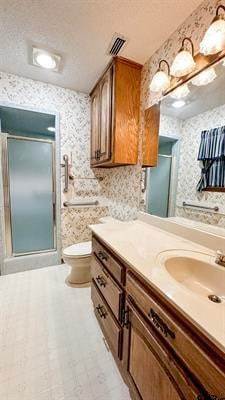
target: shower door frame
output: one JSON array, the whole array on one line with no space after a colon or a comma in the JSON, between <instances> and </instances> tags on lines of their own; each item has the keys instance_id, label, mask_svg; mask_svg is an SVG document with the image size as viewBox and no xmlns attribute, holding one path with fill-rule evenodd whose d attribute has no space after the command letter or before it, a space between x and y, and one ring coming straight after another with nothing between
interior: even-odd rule
<instances>
[{"instance_id":1,"label":"shower door frame","mask_svg":"<svg viewBox=\"0 0 225 400\"><path fill-rule=\"evenodd\" d=\"M31 254L36 254L48 252L56 251L56 206L55 208L56 200L56 189L55 156L55 141L51 140L44 139L40 139L32 137L23 136L10 134L9 133L1 132L0 134L3 135L2 142L2 154L3 188L6 190L3 190L4 206L5 230L5 236L6 258L11 256L16 257L23 256ZM49 143L52 147L52 195L53 229L53 247L50 249L43 249L18 253L13 253L12 238L12 220L11 215L12 211L11 208L10 185L9 169L8 158L8 138L19 140L26 140L32 142Z\"/></svg>"},{"instance_id":2,"label":"shower door frame","mask_svg":"<svg viewBox=\"0 0 225 400\"><path fill-rule=\"evenodd\" d=\"M180 137L177 135L160 135L159 138L162 137L168 138L174 140L173 150L171 155L158 154L161 156L171 158L170 180L169 184L170 188L169 187L168 208L168 216L167 218L171 217L175 215L177 195L178 179L179 168L180 146ZM145 212L149 213L150 199L150 194L149 192L151 184L151 167L147 167L147 174L146 197Z\"/></svg>"},{"instance_id":3,"label":"shower door frame","mask_svg":"<svg viewBox=\"0 0 225 400\"><path fill-rule=\"evenodd\" d=\"M25 270L43 267L44 261L42 261L46 252L46 259L48 254L52 254L51 259L54 257L55 263L54 265L61 263L61 179L60 162L61 158L60 139L60 116L59 112L54 110L36 107L29 107L26 105L17 104L12 102L5 101L1 101L0 104L1 107L5 107L40 113L49 114L55 117L55 133L54 154L53 154L55 166L55 237L55 249L41 251L34 253L25 253L25 255L20 257L25 261L24 257L30 260L27 262L30 263L31 267L25 265ZM6 236L4 226L5 228L5 217L4 213L5 209L5 204L3 204L2 224L0 224L0 230L2 228L2 234L3 244L2 248L3 252L0 255L0 275L6 273L17 272L17 267L13 268L10 267L8 272L4 261L9 257L6 251ZM41 265L37 266L31 266L32 262L31 257L39 254L43 257L39 260ZM2 191L2 200L4 203L3 177L0 172L0 184L1 188L0 195ZM18 257L14 257L15 259L19 259L19 255ZM48 256L48 262L51 260Z\"/></svg>"}]
</instances>

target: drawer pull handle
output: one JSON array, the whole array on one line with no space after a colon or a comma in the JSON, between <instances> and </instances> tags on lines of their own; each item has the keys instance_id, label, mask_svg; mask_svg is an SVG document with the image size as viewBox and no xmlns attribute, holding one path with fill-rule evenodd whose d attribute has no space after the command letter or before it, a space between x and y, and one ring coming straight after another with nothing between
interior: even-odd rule
<instances>
[{"instance_id":1,"label":"drawer pull handle","mask_svg":"<svg viewBox=\"0 0 225 400\"><path fill-rule=\"evenodd\" d=\"M107 254L101 251L98 253L98 255L99 259L103 261L107 261L108 260L108 256L106 255Z\"/></svg>"},{"instance_id":2,"label":"drawer pull handle","mask_svg":"<svg viewBox=\"0 0 225 400\"><path fill-rule=\"evenodd\" d=\"M100 317L100 318L104 318L105 319L107 315L107 313L104 308L104 307L99 304L96 308L97 311Z\"/></svg>"},{"instance_id":3,"label":"drawer pull handle","mask_svg":"<svg viewBox=\"0 0 225 400\"><path fill-rule=\"evenodd\" d=\"M104 278L105 277L103 277L99 275L96 277L96 281L98 282L99 286L107 287L106 286L106 282Z\"/></svg>"},{"instance_id":4,"label":"drawer pull handle","mask_svg":"<svg viewBox=\"0 0 225 400\"><path fill-rule=\"evenodd\" d=\"M109 275L107 271L103 268L102 270L106 277L109 278Z\"/></svg>"},{"instance_id":5,"label":"drawer pull handle","mask_svg":"<svg viewBox=\"0 0 225 400\"><path fill-rule=\"evenodd\" d=\"M123 309L122 312L122 316L121 314L122 320L122 326L124 327L128 327L129 325L129 309L127 308L128 309Z\"/></svg>"},{"instance_id":6,"label":"drawer pull handle","mask_svg":"<svg viewBox=\"0 0 225 400\"><path fill-rule=\"evenodd\" d=\"M148 315L153 323L163 334L166 337L170 336L173 339L175 339L175 333L169 329L169 328L167 325L157 313L151 308L149 313L148 314Z\"/></svg>"}]
</instances>

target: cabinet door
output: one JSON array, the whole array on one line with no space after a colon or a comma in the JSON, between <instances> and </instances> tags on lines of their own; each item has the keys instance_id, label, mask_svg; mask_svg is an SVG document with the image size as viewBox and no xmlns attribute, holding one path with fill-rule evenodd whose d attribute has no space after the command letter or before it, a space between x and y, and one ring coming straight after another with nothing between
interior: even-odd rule
<instances>
[{"instance_id":1,"label":"cabinet door","mask_svg":"<svg viewBox=\"0 0 225 400\"><path fill-rule=\"evenodd\" d=\"M197 398L198 394L192 384L184 376L176 365L174 361L155 335L142 319L132 305L128 301L129 319L128 329L124 328L124 338L123 361L126 372L129 385L132 388L133 398L140 400L193 400Z\"/></svg>"},{"instance_id":2,"label":"cabinet door","mask_svg":"<svg viewBox=\"0 0 225 400\"><path fill-rule=\"evenodd\" d=\"M112 68L110 68L105 74L102 79L100 83L100 96L101 100L100 115L100 162L104 162L110 160L111 144L111 138L112 116Z\"/></svg>"},{"instance_id":3,"label":"cabinet door","mask_svg":"<svg viewBox=\"0 0 225 400\"><path fill-rule=\"evenodd\" d=\"M160 117L160 106L161 105L157 104L145 110L145 124L143 138L143 156L142 165L147 167L148 166L152 167L157 166L158 156L159 131Z\"/></svg>"},{"instance_id":4,"label":"cabinet door","mask_svg":"<svg viewBox=\"0 0 225 400\"><path fill-rule=\"evenodd\" d=\"M100 93L99 86L97 86L91 97L91 164L93 165L97 163L98 161L98 153L100 149Z\"/></svg>"}]
</instances>

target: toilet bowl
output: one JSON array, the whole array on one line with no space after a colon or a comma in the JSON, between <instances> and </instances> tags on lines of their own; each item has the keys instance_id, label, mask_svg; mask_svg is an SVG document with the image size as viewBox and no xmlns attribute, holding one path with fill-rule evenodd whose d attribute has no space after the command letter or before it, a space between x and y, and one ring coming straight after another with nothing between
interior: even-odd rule
<instances>
[{"instance_id":1,"label":"toilet bowl","mask_svg":"<svg viewBox=\"0 0 225 400\"><path fill-rule=\"evenodd\" d=\"M90 271L91 258L92 248L92 244L91 240L86 242L83 242L72 245L64 249L62 254L64 262L71 267L71 272L67 279L69 283L74 284L84 284L90 282L91 278ZM107 217L103 217L99 219L99 223L117 223L121 222L109 216Z\"/></svg>"},{"instance_id":2,"label":"toilet bowl","mask_svg":"<svg viewBox=\"0 0 225 400\"><path fill-rule=\"evenodd\" d=\"M71 266L71 270L70 274L67 279L68 279L69 283L76 284L76 283L81 284L86 283L90 281L90 264L92 248L91 240L87 242L83 242L76 244L70 246L64 249L63 254L63 259L65 263Z\"/></svg>"}]
</instances>

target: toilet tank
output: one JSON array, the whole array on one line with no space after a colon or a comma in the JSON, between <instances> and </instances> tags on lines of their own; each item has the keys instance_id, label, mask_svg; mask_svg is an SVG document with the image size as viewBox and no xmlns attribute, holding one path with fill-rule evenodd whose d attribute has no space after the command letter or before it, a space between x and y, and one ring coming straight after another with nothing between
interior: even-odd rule
<instances>
[{"instance_id":1,"label":"toilet tank","mask_svg":"<svg viewBox=\"0 0 225 400\"><path fill-rule=\"evenodd\" d=\"M122 222L110 216L105 216L107 217L103 217L99 218L99 223L118 223Z\"/></svg>"}]
</instances>

